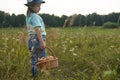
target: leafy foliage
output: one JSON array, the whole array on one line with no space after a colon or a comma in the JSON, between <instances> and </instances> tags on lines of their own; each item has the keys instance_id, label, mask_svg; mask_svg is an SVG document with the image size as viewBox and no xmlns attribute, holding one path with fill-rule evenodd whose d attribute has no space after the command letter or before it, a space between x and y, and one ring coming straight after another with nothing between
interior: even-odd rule
<instances>
[{"instance_id":1,"label":"leafy foliage","mask_svg":"<svg viewBox=\"0 0 120 80\"><path fill-rule=\"evenodd\" d=\"M66 22L66 27L69 26L81 26L79 27L88 26L101 26L106 22L110 21L111 22L118 23L120 22L120 18L118 17L120 17L120 13L111 13L107 15L100 15L96 13L91 13L93 14L89 14L85 16L85 15L78 14L74 14L70 16L62 15L61 17L59 16L54 15L52 14L53 15L47 14L40 14L39 13L40 17L41 15L44 21L46 26L48 27L52 26L53 27L59 27L63 26L66 20L68 20L67 24ZM25 26L25 15L23 14L16 15L14 14L10 15L9 13L6 13L2 11L0 11L0 27L18 27Z\"/></svg>"},{"instance_id":2,"label":"leafy foliage","mask_svg":"<svg viewBox=\"0 0 120 80\"><path fill-rule=\"evenodd\" d=\"M103 24L103 28L118 28L119 27L118 24L111 22L107 22Z\"/></svg>"}]
</instances>

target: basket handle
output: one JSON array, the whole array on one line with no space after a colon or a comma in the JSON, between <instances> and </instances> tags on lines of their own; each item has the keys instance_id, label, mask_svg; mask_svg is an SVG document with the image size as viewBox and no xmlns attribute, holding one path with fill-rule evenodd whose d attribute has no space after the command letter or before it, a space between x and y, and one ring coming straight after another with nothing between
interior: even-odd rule
<instances>
[{"instance_id":1,"label":"basket handle","mask_svg":"<svg viewBox=\"0 0 120 80\"><path fill-rule=\"evenodd\" d=\"M56 56L53 50L50 48L46 46L47 49L52 53L53 57L57 57ZM38 52L37 58L37 60L40 55L41 50L40 48Z\"/></svg>"},{"instance_id":2,"label":"basket handle","mask_svg":"<svg viewBox=\"0 0 120 80\"><path fill-rule=\"evenodd\" d=\"M56 56L54 52L50 47L46 47L52 54L55 58Z\"/></svg>"}]
</instances>

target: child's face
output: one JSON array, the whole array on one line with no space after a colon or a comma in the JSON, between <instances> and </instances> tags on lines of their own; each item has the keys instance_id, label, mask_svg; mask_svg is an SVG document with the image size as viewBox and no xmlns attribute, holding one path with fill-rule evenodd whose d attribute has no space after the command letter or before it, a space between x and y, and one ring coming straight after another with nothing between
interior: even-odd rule
<instances>
[{"instance_id":1,"label":"child's face","mask_svg":"<svg viewBox=\"0 0 120 80\"><path fill-rule=\"evenodd\" d=\"M37 4L35 4L35 5L31 7L34 12L37 13L39 12L41 8L39 7L41 7L41 3Z\"/></svg>"}]
</instances>

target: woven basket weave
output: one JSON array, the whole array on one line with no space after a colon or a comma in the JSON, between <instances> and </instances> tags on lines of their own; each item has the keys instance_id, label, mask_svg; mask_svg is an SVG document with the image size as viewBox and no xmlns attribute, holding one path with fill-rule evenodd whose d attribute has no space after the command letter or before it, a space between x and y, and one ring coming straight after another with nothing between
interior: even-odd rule
<instances>
[{"instance_id":1,"label":"woven basket weave","mask_svg":"<svg viewBox=\"0 0 120 80\"><path fill-rule=\"evenodd\" d=\"M50 56L44 57L46 58L40 58L42 59L38 58L37 66L38 66L41 71L41 69L45 69L45 70L54 68L58 67L58 59L52 49L48 47L46 47L50 52L52 55Z\"/></svg>"}]
</instances>

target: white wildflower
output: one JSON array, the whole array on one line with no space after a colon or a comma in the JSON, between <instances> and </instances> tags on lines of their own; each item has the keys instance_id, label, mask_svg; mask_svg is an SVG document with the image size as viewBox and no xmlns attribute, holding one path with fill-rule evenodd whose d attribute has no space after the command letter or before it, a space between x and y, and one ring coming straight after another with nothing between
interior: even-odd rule
<instances>
[{"instance_id":1,"label":"white wildflower","mask_svg":"<svg viewBox=\"0 0 120 80\"><path fill-rule=\"evenodd\" d=\"M13 39L14 40L15 40L14 36Z\"/></svg>"},{"instance_id":2,"label":"white wildflower","mask_svg":"<svg viewBox=\"0 0 120 80\"><path fill-rule=\"evenodd\" d=\"M69 38L65 39L68 41L69 41Z\"/></svg>"},{"instance_id":3,"label":"white wildflower","mask_svg":"<svg viewBox=\"0 0 120 80\"><path fill-rule=\"evenodd\" d=\"M63 53L65 53L65 50L62 50Z\"/></svg>"},{"instance_id":4,"label":"white wildflower","mask_svg":"<svg viewBox=\"0 0 120 80\"><path fill-rule=\"evenodd\" d=\"M3 50L4 53L6 53L6 50Z\"/></svg>"},{"instance_id":5,"label":"white wildflower","mask_svg":"<svg viewBox=\"0 0 120 80\"><path fill-rule=\"evenodd\" d=\"M6 41L10 39L6 38L4 40Z\"/></svg>"},{"instance_id":6,"label":"white wildflower","mask_svg":"<svg viewBox=\"0 0 120 80\"><path fill-rule=\"evenodd\" d=\"M67 41L64 41L64 43L67 43Z\"/></svg>"},{"instance_id":7,"label":"white wildflower","mask_svg":"<svg viewBox=\"0 0 120 80\"><path fill-rule=\"evenodd\" d=\"M8 44L6 43L1 43L5 46Z\"/></svg>"},{"instance_id":8,"label":"white wildflower","mask_svg":"<svg viewBox=\"0 0 120 80\"><path fill-rule=\"evenodd\" d=\"M116 46L112 45L111 44L110 48L114 48Z\"/></svg>"},{"instance_id":9,"label":"white wildflower","mask_svg":"<svg viewBox=\"0 0 120 80\"><path fill-rule=\"evenodd\" d=\"M18 39L16 39L16 41L21 41Z\"/></svg>"},{"instance_id":10,"label":"white wildflower","mask_svg":"<svg viewBox=\"0 0 120 80\"><path fill-rule=\"evenodd\" d=\"M6 46L5 44L5 48L8 48L7 44Z\"/></svg>"},{"instance_id":11,"label":"white wildflower","mask_svg":"<svg viewBox=\"0 0 120 80\"><path fill-rule=\"evenodd\" d=\"M14 47L13 49L12 47L11 52L15 52Z\"/></svg>"},{"instance_id":12,"label":"white wildflower","mask_svg":"<svg viewBox=\"0 0 120 80\"><path fill-rule=\"evenodd\" d=\"M1 48L0 51L1 52L2 52Z\"/></svg>"},{"instance_id":13,"label":"white wildflower","mask_svg":"<svg viewBox=\"0 0 120 80\"><path fill-rule=\"evenodd\" d=\"M73 52L74 50L74 48L70 49L69 51Z\"/></svg>"},{"instance_id":14,"label":"white wildflower","mask_svg":"<svg viewBox=\"0 0 120 80\"><path fill-rule=\"evenodd\" d=\"M72 43L72 40L70 40L70 43Z\"/></svg>"},{"instance_id":15,"label":"white wildflower","mask_svg":"<svg viewBox=\"0 0 120 80\"><path fill-rule=\"evenodd\" d=\"M77 56L77 54L75 53L73 53L73 56Z\"/></svg>"}]
</instances>

